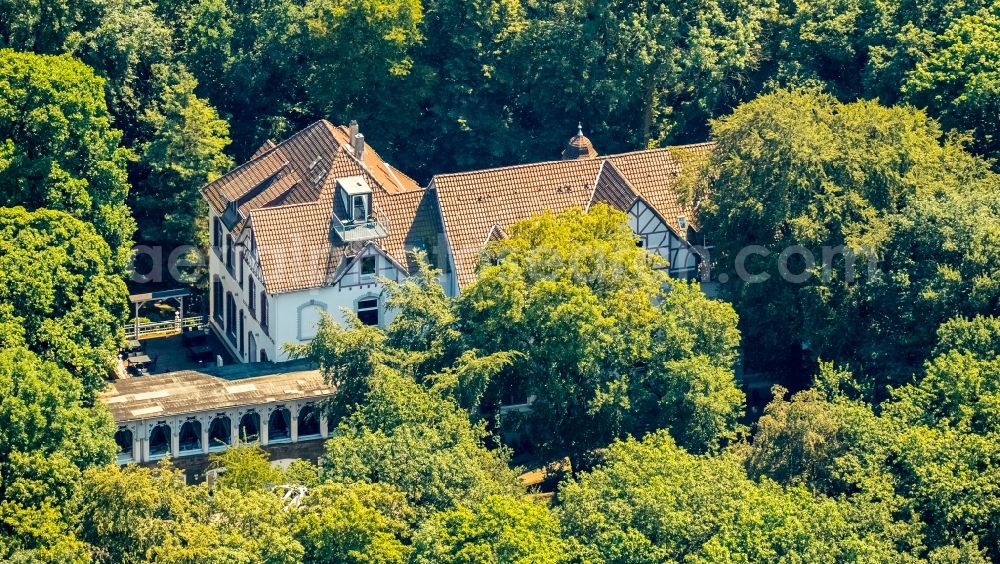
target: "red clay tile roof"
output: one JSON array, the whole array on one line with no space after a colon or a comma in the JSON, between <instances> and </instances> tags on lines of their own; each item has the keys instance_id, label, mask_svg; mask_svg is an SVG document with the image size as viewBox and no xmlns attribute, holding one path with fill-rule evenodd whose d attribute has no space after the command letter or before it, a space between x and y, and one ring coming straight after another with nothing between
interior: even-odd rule
<instances>
[{"instance_id":1,"label":"red clay tile roof","mask_svg":"<svg viewBox=\"0 0 1000 564\"><path fill-rule=\"evenodd\" d=\"M266 288L269 293L289 292L329 284L344 258L360 249L363 243L344 244L331 230L338 177L363 176L372 190L372 202L380 221L389 228L389 236L374 242L399 263L407 264L406 250L427 241L436 241L440 223L433 199L409 177L388 165L367 144L363 154L364 166L355 159L353 150L348 143L348 129L318 121L277 145L266 143L255 157L204 188L202 192L217 213L222 213L230 202L236 202L241 217L231 230L237 233L248 219L252 228Z\"/></svg>"},{"instance_id":2,"label":"red clay tile roof","mask_svg":"<svg viewBox=\"0 0 1000 564\"><path fill-rule=\"evenodd\" d=\"M243 220L251 210L273 205L315 202L322 186L327 183L331 175L335 178L360 174L368 177L370 183L390 193L403 192L422 189L415 181L386 163L367 144L363 154L364 170L359 173L359 166L348 141L348 129L344 126L335 127L324 119L310 125L278 144L265 143L252 158L203 188L202 192L212 207L221 214L230 202L236 201ZM242 221L232 227L235 234L242 226ZM277 174L280 181L266 182Z\"/></svg>"},{"instance_id":3,"label":"red clay tile roof","mask_svg":"<svg viewBox=\"0 0 1000 564\"><path fill-rule=\"evenodd\" d=\"M544 211L559 212L574 206L587 207L596 202L605 202L625 211L640 196L657 211L682 238L686 233L677 224L677 217L684 214L693 225L692 214L681 203L675 188L680 167L685 163L707 158L712 146L711 142L680 147L639 151L589 159L554 161L434 176L432 183L438 198L459 284L465 286L473 281L484 243L489 239L496 228L507 229L513 223Z\"/></svg>"},{"instance_id":4,"label":"red clay tile roof","mask_svg":"<svg viewBox=\"0 0 1000 564\"><path fill-rule=\"evenodd\" d=\"M346 244L338 240L331 227L336 191L335 184L323 190L316 202L311 203L264 207L251 212L250 219L259 257L266 290L273 294L325 286L333 282L339 269L347 257L360 251L365 242ZM409 251L418 248L432 251L437 246L441 230L435 195L424 190L394 193L373 189L372 200L378 220L387 228L389 235L373 242L394 260L412 271L415 267Z\"/></svg>"},{"instance_id":5,"label":"red clay tile roof","mask_svg":"<svg viewBox=\"0 0 1000 564\"><path fill-rule=\"evenodd\" d=\"M682 205L676 188L680 171L684 164L699 164L707 161L715 143L707 142L682 146L645 150L606 156L638 192L674 229L684 234L677 221L678 216L685 215L689 224L693 226L697 225L695 214L688 206Z\"/></svg>"}]
</instances>

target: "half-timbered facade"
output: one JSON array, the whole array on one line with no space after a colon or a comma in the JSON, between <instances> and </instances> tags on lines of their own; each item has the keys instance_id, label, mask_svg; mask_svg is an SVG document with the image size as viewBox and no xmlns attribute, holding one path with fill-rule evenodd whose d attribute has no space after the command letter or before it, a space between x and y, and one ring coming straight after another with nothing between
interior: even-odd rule
<instances>
[{"instance_id":1,"label":"half-timbered facade","mask_svg":"<svg viewBox=\"0 0 1000 564\"><path fill-rule=\"evenodd\" d=\"M453 295L472 282L483 255L483 248L489 241L504 237L511 224L545 211L559 212L576 206L586 209L600 201L629 214L629 224L642 246L666 259L668 272L674 278L690 279L696 276L700 258L693 212L681 202L676 186L683 166L706 158L711 145L705 144L641 151L600 157L582 132L578 132L564 151L562 160L435 176L428 187L435 192L440 208L449 261L454 269L446 281L446 290Z\"/></svg>"}]
</instances>

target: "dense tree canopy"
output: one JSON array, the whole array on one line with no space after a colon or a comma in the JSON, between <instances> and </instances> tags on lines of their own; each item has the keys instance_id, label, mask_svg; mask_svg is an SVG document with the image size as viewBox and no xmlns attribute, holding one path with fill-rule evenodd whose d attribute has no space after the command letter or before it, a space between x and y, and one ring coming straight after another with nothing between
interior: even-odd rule
<instances>
[{"instance_id":1,"label":"dense tree canopy","mask_svg":"<svg viewBox=\"0 0 1000 564\"><path fill-rule=\"evenodd\" d=\"M710 458L695 456L676 446L666 432L657 432L642 441L629 440L611 445L602 464L575 483L563 485L558 513L566 531L584 547L589 561L601 562L716 561L779 561L783 559L832 562L846 559L907 561L910 548L907 527L899 527L886 513L853 511L852 504L813 494L800 487L784 488L769 480L755 481L748 479L737 456Z\"/></svg>"},{"instance_id":2,"label":"dense tree canopy","mask_svg":"<svg viewBox=\"0 0 1000 564\"><path fill-rule=\"evenodd\" d=\"M998 159L1000 15L990 0L707 0L703 1L535 0L0 0L0 362L0 560L17 562L364 562L961 561L1000 560L1000 357L1000 187ZM311 356L338 392L325 409L335 431L318 466L301 460L281 470L256 447L232 448L213 462L227 471L212 485L188 486L168 462L156 468L113 467L112 423L94 401L121 341L125 268L134 233L148 244L205 244L204 206L197 189L261 147L319 118L361 121L364 133L390 162L423 181L433 173L555 158L579 120L602 154L714 137L716 149L705 169L686 179L728 303L706 298L695 285L666 279L636 243L622 216L606 207L533 217L488 249L477 282L456 300L446 296L422 254L416 276L384 284L396 318L385 328L323 323L316 339L297 353ZM542 466L570 455L574 463L552 499L524 491L501 440L520 433L518 456ZM743 372L788 377L758 421L742 422L743 394L733 377L743 352ZM736 265L747 248L746 271L771 278L753 283Z\"/></svg>"},{"instance_id":3,"label":"dense tree canopy","mask_svg":"<svg viewBox=\"0 0 1000 564\"><path fill-rule=\"evenodd\" d=\"M589 211L571 210L558 215L544 214L511 226L510 236L488 250L496 264L481 268L477 281L459 296L459 327L472 346L487 352L518 352L510 367L502 372L504 385L533 398L528 423L531 435L547 450L576 456L626 433L667 426L687 447L700 451L714 447L732 434L744 397L735 386L732 371L739 339L732 307L706 298L696 287L674 281L665 292L667 278L650 255L637 245L622 213L600 204Z\"/></svg>"},{"instance_id":4,"label":"dense tree canopy","mask_svg":"<svg viewBox=\"0 0 1000 564\"><path fill-rule=\"evenodd\" d=\"M6 319L12 322L3 338L14 344L24 344L44 359L52 360L67 369L83 383L86 398L89 402L103 386L122 343L127 291L114 265L111 250L91 226L63 212L44 210L29 212L22 208L0 208L0 323Z\"/></svg>"},{"instance_id":5,"label":"dense tree canopy","mask_svg":"<svg viewBox=\"0 0 1000 564\"><path fill-rule=\"evenodd\" d=\"M86 553L84 546L74 537L72 516L68 513L77 489L80 469L111 463L115 447L111 437L112 421L104 406L89 408L84 405L85 395L80 381L53 362L43 360L24 348L2 348L0 352L0 491L0 559L31 561L70 561L83 558Z\"/></svg>"},{"instance_id":6,"label":"dense tree canopy","mask_svg":"<svg viewBox=\"0 0 1000 564\"><path fill-rule=\"evenodd\" d=\"M92 223L114 252L117 268L123 269L128 256L135 225L125 200L128 190L125 165L130 153L119 145L122 133L112 128L104 96L103 83L90 68L67 56L43 56L20 53L0 49L0 205L60 210Z\"/></svg>"},{"instance_id":7,"label":"dense tree canopy","mask_svg":"<svg viewBox=\"0 0 1000 564\"><path fill-rule=\"evenodd\" d=\"M972 146L978 153L995 158L1000 157L1000 141L996 133L1000 127L1000 67L997 63L1000 58L1000 10L995 7L959 18L935 42L935 49L917 65L904 86L905 99L939 117L943 126L971 133L974 140Z\"/></svg>"},{"instance_id":8,"label":"dense tree canopy","mask_svg":"<svg viewBox=\"0 0 1000 564\"><path fill-rule=\"evenodd\" d=\"M870 392L881 396L884 384L903 381L921 364L934 342L934 329L950 317L994 311L1000 295L996 273L1000 265L996 244L1000 198L1000 178L950 140L942 141L939 127L920 112L907 108L885 108L870 102L839 104L832 97L811 92L780 92L757 99L713 125L718 144L700 186L709 195L700 217L705 229L713 234L716 272L729 278L725 288L743 319L741 327L755 352L749 361L753 370L780 370L790 351L805 350L808 355L847 363L872 379ZM798 371L797 362L784 363Z\"/></svg>"}]
</instances>

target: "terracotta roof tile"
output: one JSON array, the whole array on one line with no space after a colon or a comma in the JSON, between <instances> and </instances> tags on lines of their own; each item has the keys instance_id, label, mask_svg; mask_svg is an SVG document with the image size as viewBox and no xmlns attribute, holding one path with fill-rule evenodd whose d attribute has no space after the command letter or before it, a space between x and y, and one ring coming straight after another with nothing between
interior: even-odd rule
<instances>
[{"instance_id":1,"label":"terracotta roof tile","mask_svg":"<svg viewBox=\"0 0 1000 564\"><path fill-rule=\"evenodd\" d=\"M637 197L643 197L682 237L684 233L676 223L678 215L686 215L675 188L679 171L686 159L706 159L713 145L704 143L674 148L647 150L589 159L554 161L434 176L432 185L436 191L444 221L443 227L450 243L459 285L464 286L473 281L484 243L498 229L507 229L513 223L544 211L559 212L574 206L589 207L592 202L605 202L626 211Z\"/></svg>"},{"instance_id":2,"label":"terracotta roof tile","mask_svg":"<svg viewBox=\"0 0 1000 564\"><path fill-rule=\"evenodd\" d=\"M336 179L351 176L364 176L372 190L372 200L376 213L389 229L389 236L375 241L397 262L407 264L406 250L425 240L436 240L440 223L434 202L415 181L386 163L367 144L363 154L363 167L354 156L354 151L347 142L349 133L346 127L335 127L325 121L318 121L276 145L266 143L251 160L202 189L203 194L217 212L222 213L230 202L236 202L241 218L231 230L237 232L250 220L267 291L272 294L328 285L346 256L359 251L364 242L345 244L330 230L337 206L342 207L336 194Z\"/></svg>"},{"instance_id":3,"label":"terracotta roof tile","mask_svg":"<svg viewBox=\"0 0 1000 564\"><path fill-rule=\"evenodd\" d=\"M682 166L686 163L693 164L706 161L714 146L713 142L639 151L608 156L607 157L647 202L655 208L671 227L684 234L677 220L678 216L685 215L689 224L696 226L696 217L692 210L681 204L677 190L678 177Z\"/></svg>"}]
</instances>

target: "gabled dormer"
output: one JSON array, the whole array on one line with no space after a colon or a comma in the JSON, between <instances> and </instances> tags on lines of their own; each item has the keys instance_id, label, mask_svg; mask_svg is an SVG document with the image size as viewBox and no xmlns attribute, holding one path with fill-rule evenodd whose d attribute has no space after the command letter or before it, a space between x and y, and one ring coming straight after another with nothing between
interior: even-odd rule
<instances>
[{"instance_id":1,"label":"gabled dormer","mask_svg":"<svg viewBox=\"0 0 1000 564\"><path fill-rule=\"evenodd\" d=\"M378 215L372 199L372 191L363 175L337 178L336 184L337 194L334 198L333 207L332 227L335 233L345 242L364 241L380 238L388 235L387 227Z\"/></svg>"}]
</instances>

